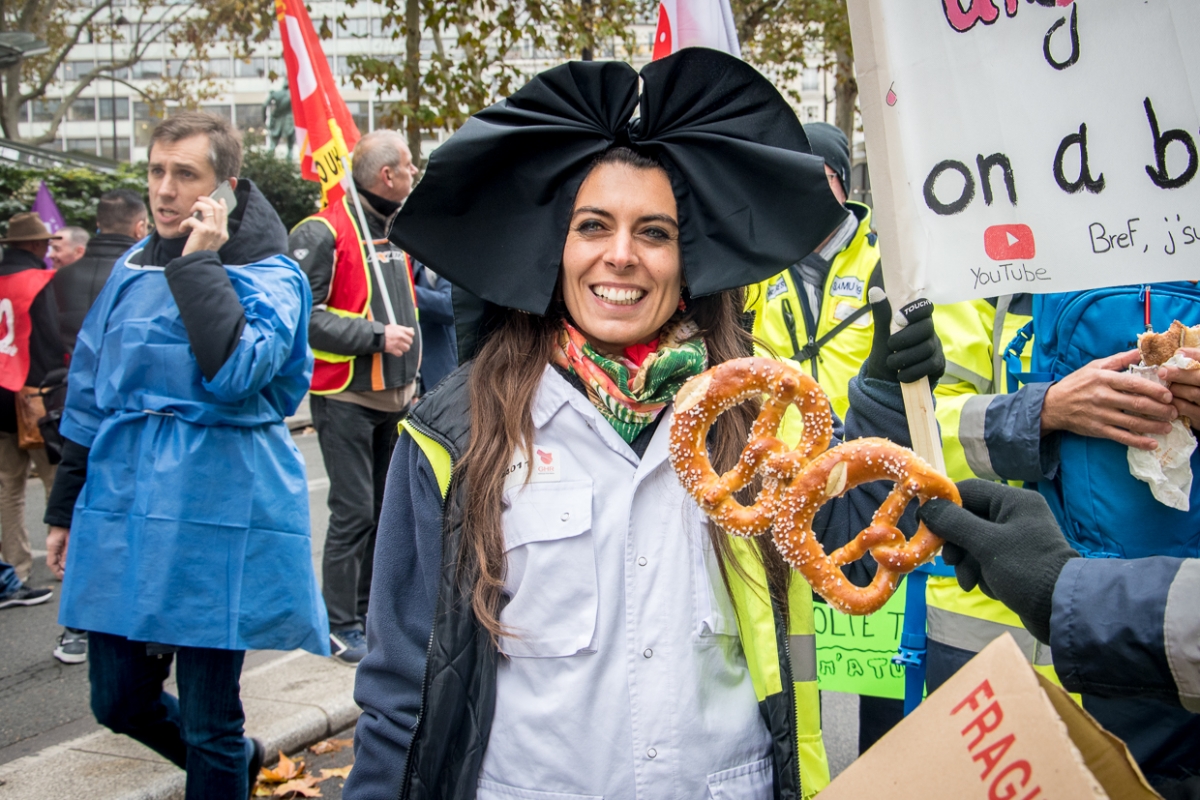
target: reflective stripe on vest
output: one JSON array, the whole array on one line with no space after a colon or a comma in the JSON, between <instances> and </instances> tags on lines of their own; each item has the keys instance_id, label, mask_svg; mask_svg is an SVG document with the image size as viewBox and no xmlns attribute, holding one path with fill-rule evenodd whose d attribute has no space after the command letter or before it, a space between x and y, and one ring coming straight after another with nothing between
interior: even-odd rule
<instances>
[{"instance_id":1,"label":"reflective stripe on vest","mask_svg":"<svg viewBox=\"0 0 1200 800\"><path fill-rule=\"evenodd\" d=\"M1051 666L1053 662L1050 647L1039 642L1024 627L1007 625L989 620L960 614L930 605L927 609L928 638L939 643L974 653L978 652L1005 633L1012 635L1028 661L1037 666Z\"/></svg>"},{"instance_id":2,"label":"reflective stripe on vest","mask_svg":"<svg viewBox=\"0 0 1200 800\"><path fill-rule=\"evenodd\" d=\"M350 211L347 198L343 197L341 201L304 220L316 220L326 225L335 236L334 267L328 296L323 309L340 317L359 319L368 317L373 292L365 241L354 216ZM315 359L311 392L318 395L337 393L349 386L354 377L354 362L357 356L331 353L313 348Z\"/></svg>"}]
</instances>

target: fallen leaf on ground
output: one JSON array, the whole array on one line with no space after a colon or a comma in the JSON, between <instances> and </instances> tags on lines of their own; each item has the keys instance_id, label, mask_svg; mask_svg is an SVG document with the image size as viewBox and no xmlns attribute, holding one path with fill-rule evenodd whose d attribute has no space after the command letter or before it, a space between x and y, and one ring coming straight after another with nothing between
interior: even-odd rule
<instances>
[{"instance_id":1,"label":"fallen leaf on ground","mask_svg":"<svg viewBox=\"0 0 1200 800\"><path fill-rule=\"evenodd\" d=\"M314 797L318 797L322 796L321 790L315 786L318 779L311 777L297 779L291 780L276 787L273 793L276 796L287 797L285 796Z\"/></svg>"},{"instance_id":2,"label":"fallen leaf on ground","mask_svg":"<svg viewBox=\"0 0 1200 800\"><path fill-rule=\"evenodd\" d=\"M344 767L330 769L328 768L323 768L320 770L321 774L319 781L327 780L334 777L338 777L344 779L348 777L353 766L352 764Z\"/></svg>"},{"instance_id":3,"label":"fallen leaf on ground","mask_svg":"<svg viewBox=\"0 0 1200 800\"><path fill-rule=\"evenodd\" d=\"M273 793L273 787L268 784L260 782L256 782L253 794L254 797L270 797Z\"/></svg>"},{"instance_id":4,"label":"fallen leaf on ground","mask_svg":"<svg viewBox=\"0 0 1200 800\"><path fill-rule=\"evenodd\" d=\"M321 741L309 747L309 751L316 755L321 755L340 751L345 748L353 745L353 739L348 738L346 739L329 739Z\"/></svg>"},{"instance_id":5,"label":"fallen leaf on ground","mask_svg":"<svg viewBox=\"0 0 1200 800\"><path fill-rule=\"evenodd\" d=\"M258 777L259 782L273 784L282 784L299 777L303 775L305 767L304 761L290 759L280 751L279 763L274 769L262 768Z\"/></svg>"}]
</instances>

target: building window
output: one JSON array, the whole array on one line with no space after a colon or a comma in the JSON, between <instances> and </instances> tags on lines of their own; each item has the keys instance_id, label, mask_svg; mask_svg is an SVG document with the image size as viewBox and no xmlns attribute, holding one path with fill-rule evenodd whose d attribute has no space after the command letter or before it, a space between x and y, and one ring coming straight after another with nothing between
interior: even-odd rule
<instances>
[{"instance_id":1,"label":"building window","mask_svg":"<svg viewBox=\"0 0 1200 800\"><path fill-rule=\"evenodd\" d=\"M202 110L208 113L223 117L225 119L232 122L232 113L230 105L226 104L214 104L212 105L206 105L202 106Z\"/></svg>"},{"instance_id":2,"label":"building window","mask_svg":"<svg viewBox=\"0 0 1200 800\"><path fill-rule=\"evenodd\" d=\"M336 68L333 73L338 76L348 76L351 72L347 56L338 56L336 59Z\"/></svg>"},{"instance_id":3,"label":"building window","mask_svg":"<svg viewBox=\"0 0 1200 800\"><path fill-rule=\"evenodd\" d=\"M149 104L141 102L134 102L134 116L136 120L155 121L163 119L165 115L159 110L153 109Z\"/></svg>"},{"instance_id":4,"label":"building window","mask_svg":"<svg viewBox=\"0 0 1200 800\"><path fill-rule=\"evenodd\" d=\"M157 121L138 120L134 124L134 139L137 146L142 147L148 146L150 142L152 133Z\"/></svg>"},{"instance_id":5,"label":"building window","mask_svg":"<svg viewBox=\"0 0 1200 800\"><path fill-rule=\"evenodd\" d=\"M385 26L383 18L376 18L370 19L370 35L374 38L384 38L391 39L393 31L398 27L393 25Z\"/></svg>"},{"instance_id":6,"label":"building window","mask_svg":"<svg viewBox=\"0 0 1200 800\"><path fill-rule=\"evenodd\" d=\"M370 20L363 18L356 18L344 19L339 22L337 28L339 38L366 38L370 33Z\"/></svg>"},{"instance_id":7,"label":"building window","mask_svg":"<svg viewBox=\"0 0 1200 800\"><path fill-rule=\"evenodd\" d=\"M68 138L66 141L66 148L68 152L86 153L92 155L96 155L96 141L93 136L88 138Z\"/></svg>"},{"instance_id":8,"label":"building window","mask_svg":"<svg viewBox=\"0 0 1200 800\"><path fill-rule=\"evenodd\" d=\"M21 105L19 113L19 122L29 122L29 110L30 104L26 102Z\"/></svg>"},{"instance_id":9,"label":"building window","mask_svg":"<svg viewBox=\"0 0 1200 800\"><path fill-rule=\"evenodd\" d=\"M128 137L122 136L118 136L117 141L117 153L114 159L113 150L113 139L111 137L101 137L100 142L100 150L103 157L119 161L130 162L131 154L130 143Z\"/></svg>"},{"instance_id":10,"label":"building window","mask_svg":"<svg viewBox=\"0 0 1200 800\"><path fill-rule=\"evenodd\" d=\"M96 119L96 111L95 100L92 98L79 98L72 102L68 110L67 119L73 121L91 121Z\"/></svg>"},{"instance_id":11,"label":"building window","mask_svg":"<svg viewBox=\"0 0 1200 800\"><path fill-rule=\"evenodd\" d=\"M48 98L46 99L34 100L32 104L32 122L47 122L51 121L60 104L59 98Z\"/></svg>"},{"instance_id":12,"label":"building window","mask_svg":"<svg viewBox=\"0 0 1200 800\"><path fill-rule=\"evenodd\" d=\"M198 77L196 68L189 60L181 59L168 59L166 63L166 74L172 77L183 78L193 78Z\"/></svg>"},{"instance_id":13,"label":"building window","mask_svg":"<svg viewBox=\"0 0 1200 800\"><path fill-rule=\"evenodd\" d=\"M261 57L257 57L244 60L238 59L235 64L235 76L239 78L254 78L263 77L266 73L265 59Z\"/></svg>"},{"instance_id":14,"label":"building window","mask_svg":"<svg viewBox=\"0 0 1200 800\"><path fill-rule=\"evenodd\" d=\"M140 61L133 65L132 70L132 79L157 79L161 77L163 73L163 69L162 60L155 58L148 58Z\"/></svg>"},{"instance_id":15,"label":"building window","mask_svg":"<svg viewBox=\"0 0 1200 800\"><path fill-rule=\"evenodd\" d=\"M77 80L90 71L96 66L94 61L79 61L74 60L63 63L65 80Z\"/></svg>"},{"instance_id":16,"label":"building window","mask_svg":"<svg viewBox=\"0 0 1200 800\"><path fill-rule=\"evenodd\" d=\"M373 123L372 130L387 128L402 129L403 122L399 115L399 108L401 104L398 102L375 102L373 109Z\"/></svg>"},{"instance_id":17,"label":"building window","mask_svg":"<svg viewBox=\"0 0 1200 800\"><path fill-rule=\"evenodd\" d=\"M814 68L808 68L803 71L801 78L801 91L818 91L820 88L819 71Z\"/></svg>"},{"instance_id":18,"label":"building window","mask_svg":"<svg viewBox=\"0 0 1200 800\"><path fill-rule=\"evenodd\" d=\"M143 147L149 145L152 132L157 123L164 115L160 112L155 112L148 103L134 102L134 113L135 120L134 129L134 138L136 146Z\"/></svg>"},{"instance_id":19,"label":"building window","mask_svg":"<svg viewBox=\"0 0 1200 800\"><path fill-rule=\"evenodd\" d=\"M112 120L114 117L113 112L114 98L99 98L99 118L102 120ZM116 120L129 120L129 98L121 97L123 98L115 98L116 108Z\"/></svg>"},{"instance_id":20,"label":"building window","mask_svg":"<svg viewBox=\"0 0 1200 800\"><path fill-rule=\"evenodd\" d=\"M368 106L368 102L364 101L348 101L346 104L351 116L359 130L360 134L366 134L370 129L370 118Z\"/></svg>"},{"instance_id":21,"label":"building window","mask_svg":"<svg viewBox=\"0 0 1200 800\"><path fill-rule=\"evenodd\" d=\"M265 122L265 112L261 104L237 104L235 108L235 124L238 129L244 132L264 132Z\"/></svg>"},{"instance_id":22,"label":"building window","mask_svg":"<svg viewBox=\"0 0 1200 800\"><path fill-rule=\"evenodd\" d=\"M205 74L211 77L226 78L232 77L233 73L232 61L227 57L225 58L217 58L208 60L205 65Z\"/></svg>"},{"instance_id":23,"label":"building window","mask_svg":"<svg viewBox=\"0 0 1200 800\"><path fill-rule=\"evenodd\" d=\"M813 122L821 121L820 109L818 105L812 104L805 104L801 110L801 121L806 124Z\"/></svg>"}]
</instances>

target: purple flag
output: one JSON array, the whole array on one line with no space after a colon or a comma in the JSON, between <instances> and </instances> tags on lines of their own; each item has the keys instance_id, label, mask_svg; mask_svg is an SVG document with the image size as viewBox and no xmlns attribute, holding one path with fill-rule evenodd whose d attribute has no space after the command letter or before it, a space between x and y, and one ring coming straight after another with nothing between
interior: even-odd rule
<instances>
[{"instance_id":1,"label":"purple flag","mask_svg":"<svg viewBox=\"0 0 1200 800\"><path fill-rule=\"evenodd\" d=\"M31 210L36 213L52 234L65 227L65 221L43 179L40 184ZM47 268L52 268L52 263L48 255L45 260Z\"/></svg>"}]
</instances>

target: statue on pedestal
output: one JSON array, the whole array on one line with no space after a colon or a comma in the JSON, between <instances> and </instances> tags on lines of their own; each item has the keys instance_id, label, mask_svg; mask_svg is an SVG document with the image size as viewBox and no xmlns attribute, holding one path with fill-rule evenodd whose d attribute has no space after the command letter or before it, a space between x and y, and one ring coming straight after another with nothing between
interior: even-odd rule
<instances>
[{"instance_id":1,"label":"statue on pedestal","mask_svg":"<svg viewBox=\"0 0 1200 800\"><path fill-rule=\"evenodd\" d=\"M287 142L287 159L292 160L296 137L296 132L292 112L291 99L288 82L285 76L282 88L270 92L263 106L266 117L267 145L273 154L280 142Z\"/></svg>"}]
</instances>

